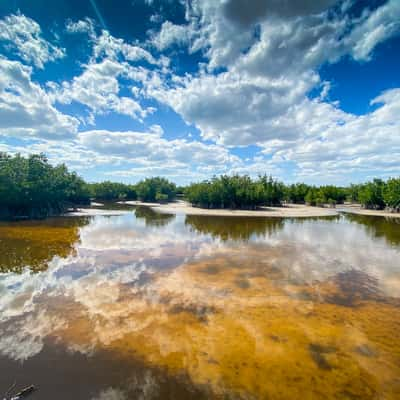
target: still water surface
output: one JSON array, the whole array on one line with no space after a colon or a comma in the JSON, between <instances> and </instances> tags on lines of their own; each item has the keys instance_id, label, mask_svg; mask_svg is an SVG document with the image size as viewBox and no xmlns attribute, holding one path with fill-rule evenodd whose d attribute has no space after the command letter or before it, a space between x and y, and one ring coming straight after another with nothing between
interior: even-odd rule
<instances>
[{"instance_id":1,"label":"still water surface","mask_svg":"<svg viewBox=\"0 0 400 400\"><path fill-rule=\"evenodd\" d=\"M400 220L348 215L314 219L280 219L170 215L157 214L146 208L138 208L125 215L57 218L43 221L0 224L0 399L15 379L19 388L34 383L39 389L30 399L55 399L112 400L144 399L400 399Z\"/></svg>"}]
</instances>

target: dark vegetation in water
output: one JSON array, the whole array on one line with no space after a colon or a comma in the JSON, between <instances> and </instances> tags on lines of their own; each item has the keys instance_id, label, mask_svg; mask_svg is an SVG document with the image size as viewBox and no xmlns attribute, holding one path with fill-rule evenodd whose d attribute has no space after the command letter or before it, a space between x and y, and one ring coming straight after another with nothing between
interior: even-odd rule
<instances>
[{"instance_id":1,"label":"dark vegetation in water","mask_svg":"<svg viewBox=\"0 0 400 400\"><path fill-rule=\"evenodd\" d=\"M56 256L64 259L74 252L75 244L80 240L79 235L79 228L88 224L90 220L86 217L80 217L78 218L50 218L43 221L17 221L9 223L0 223L0 273L12 272L15 273L22 273L27 266L33 272L39 272L47 269L49 262Z\"/></svg>"},{"instance_id":2,"label":"dark vegetation in water","mask_svg":"<svg viewBox=\"0 0 400 400\"><path fill-rule=\"evenodd\" d=\"M383 301L385 298L380 291L377 278L374 277L361 270L352 269L346 271L340 272L331 278L331 282L337 290L335 290L325 297L325 301L335 304L349 307L353 307L358 305L365 301Z\"/></svg>"}]
</instances>

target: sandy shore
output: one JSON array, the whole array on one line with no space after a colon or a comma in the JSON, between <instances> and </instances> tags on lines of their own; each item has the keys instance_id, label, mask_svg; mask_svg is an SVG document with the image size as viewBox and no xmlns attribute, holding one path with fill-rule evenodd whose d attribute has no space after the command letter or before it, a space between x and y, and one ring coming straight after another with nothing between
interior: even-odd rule
<instances>
[{"instance_id":1,"label":"sandy shore","mask_svg":"<svg viewBox=\"0 0 400 400\"><path fill-rule=\"evenodd\" d=\"M113 216L124 215L133 211L125 210L113 210L89 208L79 208L75 211L68 212L62 215L63 216L71 217L92 216L102 215L105 216Z\"/></svg>"},{"instance_id":2,"label":"sandy shore","mask_svg":"<svg viewBox=\"0 0 400 400\"><path fill-rule=\"evenodd\" d=\"M393 218L400 218L400 213L391 213L386 211L376 210L366 210L357 205L342 205L335 208L329 208L313 207L305 205L290 204L282 207L261 207L257 210L242 210L220 209L206 209L193 207L188 203L184 201L178 201L164 204L154 203L146 203L138 201L117 202L117 203L138 206L147 206L157 212L171 214L201 215L210 216L237 216L297 218L333 216L337 215L341 212L363 215L388 217ZM100 215L109 216L122 215L133 212L130 210L112 210L93 208L81 208L72 212L66 213L65 216L93 216Z\"/></svg>"},{"instance_id":3,"label":"sandy shore","mask_svg":"<svg viewBox=\"0 0 400 400\"><path fill-rule=\"evenodd\" d=\"M144 203L136 201L127 201L126 204L135 205L142 205L151 207L155 211L163 213L177 214L196 215L227 216L243 216L266 217L317 217L338 215L338 213L335 209L327 208L312 207L303 205L288 205L284 207L262 207L257 210L241 210L219 209L207 209L192 207L188 202L180 201L165 204L151 203Z\"/></svg>"},{"instance_id":4,"label":"sandy shore","mask_svg":"<svg viewBox=\"0 0 400 400\"><path fill-rule=\"evenodd\" d=\"M400 218L400 213L394 213L382 210L373 210L365 209L361 207L358 205L340 205L342 206L337 206L337 211L361 215L374 216L379 216L393 218Z\"/></svg>"}]
</instances>

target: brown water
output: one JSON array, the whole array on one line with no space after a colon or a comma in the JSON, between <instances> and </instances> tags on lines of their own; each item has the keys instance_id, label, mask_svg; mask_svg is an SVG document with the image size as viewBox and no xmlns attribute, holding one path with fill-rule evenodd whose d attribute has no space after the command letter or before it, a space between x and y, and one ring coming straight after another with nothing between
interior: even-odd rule
<instances>
[{"instance_id":1,"label":"brown water","mask_svg":"<svg viewBox=\"0 0 400 400\"><path fill-rule=\"evenodd\" d=\"M44 221L0 224L0 398L16 379L18 388L33 384L39 388L30 399L90 399L94 400L165 399L400 399L400 223L379 217L346 216L312 219L279 219L161 215L143 207L121 216L84 218L57 218Z\"/></svg>"}]
</instances>

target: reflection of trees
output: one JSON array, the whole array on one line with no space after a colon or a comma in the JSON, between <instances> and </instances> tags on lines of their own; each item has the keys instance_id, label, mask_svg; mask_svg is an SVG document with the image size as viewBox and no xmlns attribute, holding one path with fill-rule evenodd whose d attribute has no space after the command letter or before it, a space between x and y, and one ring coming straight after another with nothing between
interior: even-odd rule
<instances>
[{"instance_id":1,"label":"reflection of trees","mask_svg":"<svg viewBox=\"0 0 400 400\"><path fill-rule=\"evenodd\" d=\"M164 226L171 222L176 216L173 214L158 213L151 208L146 206L137 206L135 210L135 214L136 218L141 218L145 219L146 226Z\"/></svg>"},{"instance_id":2,"label":"reflection of trees","mask_svg":"<svg viewBox=\"0 0 400 400\"><path fill-rule=\"evenodd\" d=\"M234 217L187 215L185 221L185 225L189 225L198 232L206 234L210 234L215 238L219 238L225 241L228 240L249 240L252 235L260 236L269 235L283 228L284 224L284 218L273 218L249 217Z\"/></svg>"},{"instance_id":3,"label":"reflection of trees","mask_svg":"<svg viewBox=\"0 0 400 400\"><path fill-rule=\"evenodd\" d=\"M50 261L56 256L64 258L72 253L75 245L79 240L79 228L89 223L89 218L85 217L77 218L67 217L65 218L55 218L38 221L29 221L6 223L0 223L0 273L10 272L19 273L26 267L30 268L34 272L42 271L46 269Z\"/></svg>"},{"instance_id":4,"label":"reflection of trees","mask_svg":"<svg viewBox=\"0 0 400 400\"><path fill-rule=\"evenodd\" d=\"M309 223L310 221L314 222L327 221L336 221L340 219L340 215L329 215L331 216L327 216L307 217L294 217L286 218L287 222L288 221L294 222L299 225L305 223Z\"/></svg>"},{"instance_id":5,"label":"reflection of trees","mask_svg":"<svg viewBox=\"0 0 400 400\"><path fill-rule=\"evenodd\" d=\"M376 238L385 238L388 243L392 245L400 245L400 218L388 218L380 216L369 216L353 214L345 214L346 219L352 222L355 222L364 226L367 233L372 236Z\"/></svg>"}]
</instances>

